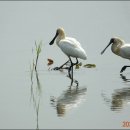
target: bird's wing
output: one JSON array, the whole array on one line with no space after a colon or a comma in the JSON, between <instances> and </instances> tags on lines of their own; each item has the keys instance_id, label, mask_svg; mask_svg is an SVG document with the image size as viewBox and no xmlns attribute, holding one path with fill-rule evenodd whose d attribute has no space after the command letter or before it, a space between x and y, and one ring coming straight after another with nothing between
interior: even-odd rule
<instances>
[{"instance_id":1,"label":"bird's wing","mask_svg":"<svg viewBox=\"0 0 130 130\"><path fill-rule=\"evenodd\" d=\"M67 49L71 48L75 49L73 48L77 48L81 45L80 44L77 40L73 38L69 38L67 37L66 39L60 40L59 45L60 46L62 47L63 45L65 49L66 47Z\"/></svg>"},{"instance_id":2,"label":"bird's wing","mask_svg":"<svg viewBox=\"0 0 130 130\"><path fill-rule=\"evenodd\" d=\"M64 53L69 56L75 57L83 59L86 59L87 55L86 57L86 53L82 47L81 48L79 41L78 43L76 39L76 42L74 39L73 41L73 37L72 39L68 39L60 40L59 46Z\"/></svg>"},{"instance_id":3,"label":"bird's wing","mask_svg":"<svg viewBox=\"0 0 130 130\"><path fill-rule=\"evenodd\" d=\"M67 36L65 40L69 41L72 45L77 46L81 46L81 44L74 38L68 37Z\"/></svg>"},{"instance_id":4,"label":"bird's wing","mask_svg":"<svg viewBox=\"0 0 130 130\"><path fill-rule=\"evenodd\" d=\"M120 55L125 58L130 59L130 44L127 44L123 45L120 49Z\"/></svg>"}]
</instances>

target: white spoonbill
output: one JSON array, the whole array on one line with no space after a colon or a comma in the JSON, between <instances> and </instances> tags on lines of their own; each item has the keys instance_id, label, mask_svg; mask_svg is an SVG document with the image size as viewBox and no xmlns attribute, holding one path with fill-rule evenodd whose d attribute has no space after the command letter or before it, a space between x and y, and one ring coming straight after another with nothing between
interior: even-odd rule
<instances>
[{"instance_id":1,"label":"white spoonbill","mask_svg":"<svg viewBox=\"0 0 130 130\"><path fill-rule=\"evenodd\" d=\"M108 46L112 44L111 49L113 53L121 57L126 59L130 59L130 44L129 43L125 43L125 41L117 37L114 37L113 39L112 37L109 43L106 47L101 53L102 55L104 53ZM128 67L130 67L130 66L124 65L126 66L123 66L120 72L121 73Z\"/></svg>"},{"instance_id":2,"label":"white spoonbill","mask_svg":"<svg viewBox=\"0 0 130 130\"><path fill-rule=\"evenodd\" d=\"M79 58L85 60L87 59L87 56L85 51L82 47L80 43L75 39L70 37L66 37L65 33L63 28L58 28L56 31L56 33L54 37L50 43L48 44L52 45L54 42L56 38L56 43L63 52L68 56L69 60L67 62L62 65L62 66L54 68L57 70L61 69L65 64L69 61L71 62L71 65L68 70L69 70L69 77L70 75L70 71L72 68L72 77L71 77L73 80L73 66L79 63L77 58ZM75 63L72 62L71 58L71 57L76 58L76 60L77 62Z\"/></svg>"}]
</instances>

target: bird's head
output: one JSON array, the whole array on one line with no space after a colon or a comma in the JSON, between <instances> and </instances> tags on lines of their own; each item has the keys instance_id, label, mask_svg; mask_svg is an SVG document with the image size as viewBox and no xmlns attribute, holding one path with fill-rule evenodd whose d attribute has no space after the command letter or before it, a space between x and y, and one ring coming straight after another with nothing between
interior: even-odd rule
<instances>
[{"instance_id":1,"label":"bird's head","mask_svg":"<svg viewBox=\"0 0 130 130\"><path fill-rule=\"evenodd\" d=\"M125 42L123 40L117 37L114 37L110 39L109 43L101 53L102 55L108 47L112 44L123 44Z\"/></svg>"},{"instance_id":2,"label":"bird's head","mask_svg":"<svg viewBox=\"0 0 130 130\"><path fill-rule=\"evenodd\" d=\"M61 39L65 38L65 36L64 29L62 28L58 28L56 31L56 33L54 37L50 43L48 44L52 45L57 37L59 37Z\"/></svg>"}]
</instances>

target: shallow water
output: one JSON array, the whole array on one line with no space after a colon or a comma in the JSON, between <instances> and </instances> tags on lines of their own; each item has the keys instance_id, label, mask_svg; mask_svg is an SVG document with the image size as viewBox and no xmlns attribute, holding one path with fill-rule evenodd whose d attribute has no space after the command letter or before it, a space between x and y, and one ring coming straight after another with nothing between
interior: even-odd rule
<instances>
[{"instance_id":1,"label":"shallow water","mask_svg":"<svg viewBox=\"0 0 130 130\"><path fill-rule=\"evenodd\" d=\"M86 129L93 128L113 128L113 129L130 127L130 126L123 126L126 121L130 122L130 75L129 68L120 76L120 70L123 65L129 64L129 61L112 54L110 47L101 57L100 53L108 43L111 37L116 36L122 37L126 42L130 40L129 36L130 32L130 25L129 27L130 20L129 16L130 8L130 1L122 1L116 2L111 1L75 2L51 2L53 1L45 2L29 2L20 1L18 2L6 2L0 1L0 15L1 19L0 26L0 46L1 44L0 53L1 64L0 71L0 80L1 78L0 87L0 129L9 128L13 129L16 128L22 129L26 128L35 129L42 129L53 128L57 129L66 128L82 128ZM55 30L60 26L63 26L67 35L74 37L80 41L84 49L86 50L88 57L87 61L79 60L84 64L96 64L96 68L87 68L81 67L80 69L74 70L74 79L79 82L79 86L77 88L75 83L70 87L71 80L67 76L67 71L59 72L61 71L51 71L50 69L63 63L68 59L55 44L53 47L48 45L55 34ZM42 40L43 45L41 55L40 53L37 70L32 72L30 68L35 58L35 41L39 41ZM50 58L54 60L54 64L49 68L47 65L47 59Z\"/></svg>"}]
</instances>

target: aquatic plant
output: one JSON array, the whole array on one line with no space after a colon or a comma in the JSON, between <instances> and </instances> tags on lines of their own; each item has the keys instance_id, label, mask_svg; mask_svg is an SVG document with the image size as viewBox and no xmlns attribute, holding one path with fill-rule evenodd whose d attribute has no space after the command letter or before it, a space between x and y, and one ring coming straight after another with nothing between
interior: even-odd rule
<instances>
[{"instance_id":1,"label":"aquatic plant","mask_svg":"<svg viewBox=\"0 0 130 130\"><path fill-rule=\"evenodd\" d=\"M54 62L52 59L48 58L47 61L48 59L48 64L47 65L49 66L53 64Z\"/></svg>"},{"instance_id":2,"label":"aquatic plant","mask_svg":"<svg viewBox=\"0 0 130 130\"><path fill-rule=\"evenodd\" d=\"M40 43L38 45L36 41L35 40L36 53L35 68L35 71L37 69L37 65L39 57L40 54L42 49L41 50L42 46L42 41L38 42Z\"/></svg>"},{"instance_id":3,"label":"aquatic plant","mask_svg":"<svg viewBox=\"0 0 130 130\"><path fill-rule=\"evenodd\" d=\"M97 66L94 64L87 64L82 67L91 68L95 68Z\"/></svg>"}]
</instances>

